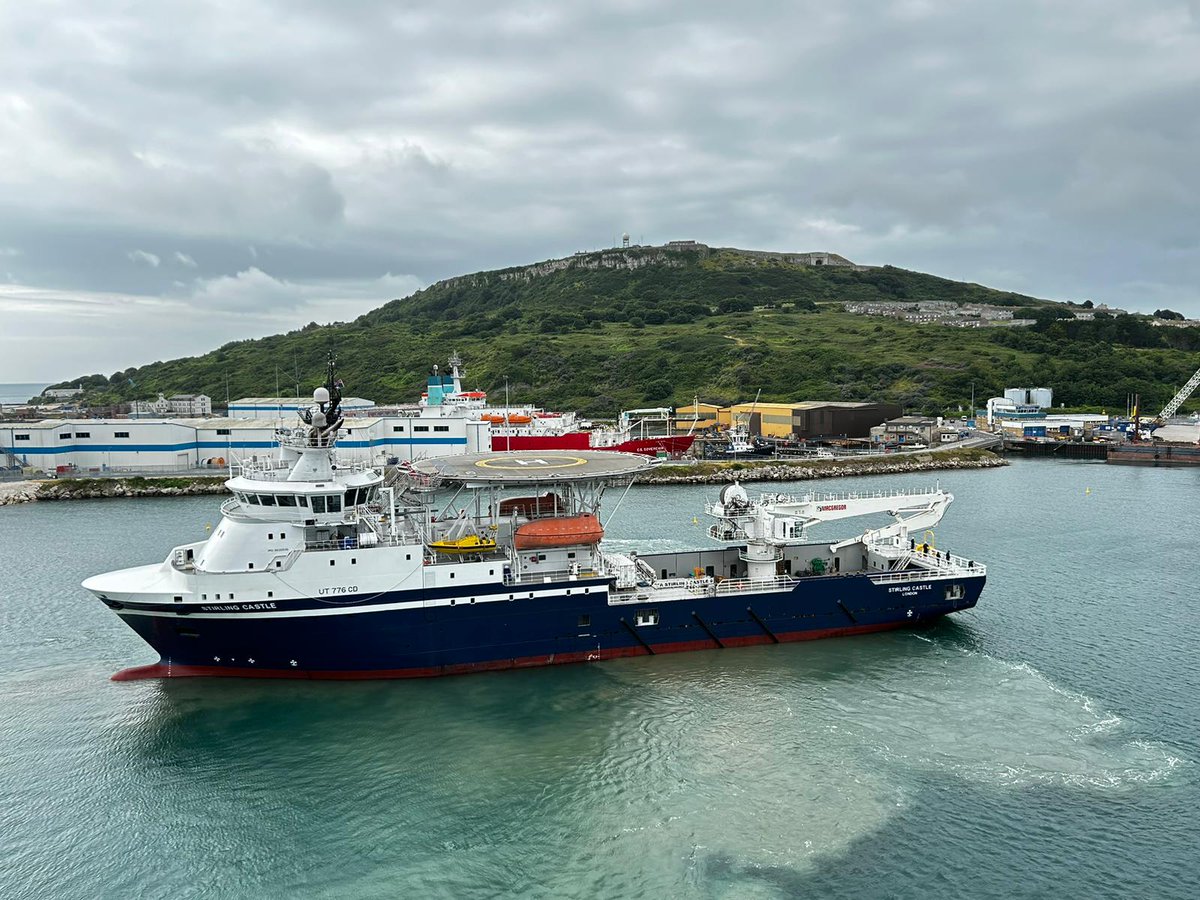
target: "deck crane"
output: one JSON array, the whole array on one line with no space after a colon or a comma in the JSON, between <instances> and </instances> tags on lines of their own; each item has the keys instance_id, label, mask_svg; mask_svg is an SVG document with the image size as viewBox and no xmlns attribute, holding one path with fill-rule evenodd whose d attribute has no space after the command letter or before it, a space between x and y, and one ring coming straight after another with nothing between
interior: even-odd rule
<instances>
[{"instance_id":1,"label":"deck crane","mask_svg":"<svg viewBox=\"0 0 1200 900\"><path fill-rule=\"evenodd\" d=\"M910 532L931 528L939 523L954 496L938 487L932 490L829 494L811 492L800 495L766 494L753 501L739 482L722 488L719 502L707 504L704 511L718 521L708 529L710 537L726 543L744 543L746 548L739 558L747 563L748 577L755 580L773 577L784 546L806 543L806 531L814 525L860 516L887 514L894 518L893 524L868 530L861 536L829 546L833 553L862 540L874 555L908 559Z\"/></svg>"},{"instance_id":2,"label":"deck crane","mask_svg":"<svg viewBox=\"0 0 1200 900\"><path fill-rule=\"evenodd\" d=\"M1198 369L1187 382L1163 409L1158 416L1155 423L1157 425L1161 424L1175 415L1180 407L1200 385L1200 369Z\"/></svg>"}]
</instances>

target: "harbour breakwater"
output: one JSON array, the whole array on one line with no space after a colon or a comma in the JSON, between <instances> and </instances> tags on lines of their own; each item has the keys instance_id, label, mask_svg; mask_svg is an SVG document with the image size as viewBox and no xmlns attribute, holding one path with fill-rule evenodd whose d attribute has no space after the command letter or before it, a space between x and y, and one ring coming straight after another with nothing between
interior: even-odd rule
<instances>
[{"instance_id":1,"label":"harbour breakwater","mask_svg":"<svg viewBox=\"0 0 1200 900\"><path fill-rule=\"evenodd\" d=\"M638 485L667 484L704 484L733 482L810 480L853 476L903 474L942 470L983 469L1007 466L1008 461L986 450L964 449L946 452L827 460L740 462L709 462L688 466L662 466L638 477Z\"/></svg>"},{"instance_id":2,"label":"harbour breakwater","mask_svg":"<svg viewBox=\"0 0 1200 900\"><path fill-rule=\"evenodd\" d=\"M1006 466L1008 462L990 452L981 450L959 450L947 452L833 460L718 462L704 462L693 465L663 466L638 476L637 482L641 485L725 483L735 481L793 481L869 475L903 474L942 470L982 469ZM128 477L61 479L0 483L0 507L30 502L112 498L167 497L227 494L224 477Z\"/></svg>"},{"instance_id":3,"label":"harbour breakwater","mask_svg":"<svg viewBox=\"0 0 1200 900\"><path fill-rule=\"evenodd\" d=\"M84 499L146 497L170 497L227 493L224 477L162 478L135 477L123 478L64 479L12 482L0 485L0 506L12 505L37 501L58 501Z\"/></svg>"}]
</instances>

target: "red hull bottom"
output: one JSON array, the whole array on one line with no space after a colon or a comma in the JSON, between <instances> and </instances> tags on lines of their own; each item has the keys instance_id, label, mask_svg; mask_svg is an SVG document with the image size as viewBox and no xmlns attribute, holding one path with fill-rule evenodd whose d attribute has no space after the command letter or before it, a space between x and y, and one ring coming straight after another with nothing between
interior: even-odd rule
<instances>
[{"instance_id":1,"label":"red hull bottom","mask_svg":"<svg viewBox=\"0 0 1200 900\"><path fill-rule=\"evenodd\" d=\"M331 680L366 680L433 677L480 672L540 667L552 665L600 661L618 658L719 649L714 639L650 645L651 650L638 646L452 665L418 668L374 670L323 671L189 665L181 665L164 662L124 669L114 674L110 679L117 682L182 677L226 677ZM778 642L793 642L872 633L906 627L909 622L899 622L775 634ZM729 648L773 643L772 639L764 634L744 637L722 639L721 646Z\"/></svg>"}]
</instances>

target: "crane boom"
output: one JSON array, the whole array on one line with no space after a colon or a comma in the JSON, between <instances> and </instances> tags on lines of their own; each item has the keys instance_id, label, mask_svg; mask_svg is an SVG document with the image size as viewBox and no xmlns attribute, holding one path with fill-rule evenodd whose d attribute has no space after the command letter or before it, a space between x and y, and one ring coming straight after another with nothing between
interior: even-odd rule
<instances>
[{"instance_id":1,"label":"crane boom","mask_svg":"<svg viewBox=\"0 0 1200 900\"><path fill-rule=\"evenodd\" d=\"M887 513L893 517L895 524L886 528L887 533L906 533L908 528L926 528L938 524L954 497L940 488L929 490L831 494L809 493L797 496L766 494L752 501L737 482L723 489L719 502L706 504L706 513L719 521L710 528L710 536L719 540L760 542L778 546L806 541L806 530L813 525L855 517Z\"/></svg>"},{"instance_id":2,"label":"crane boom","mask_svg":"<svg viewBox=\"0 0 1200 900\"><path fill-rule=\"evenodd\" d=\"M1175 415L1180 407L1200 385L1200 370L1199 368L1168 404L1163 409L1158 418L1164 421Z\"/></svg>"}]
</instances>

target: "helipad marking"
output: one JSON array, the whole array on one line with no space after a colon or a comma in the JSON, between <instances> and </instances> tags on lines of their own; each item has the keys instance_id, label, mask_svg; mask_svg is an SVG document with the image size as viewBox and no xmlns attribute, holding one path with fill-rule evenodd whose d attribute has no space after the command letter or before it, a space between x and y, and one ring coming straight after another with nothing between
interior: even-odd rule
<instances>
[{"instance_id":1,"label":"helipad marking","mask_svg":"<svg viewBox=\"0 0 1200 900\"><path fill-rule=\"evenodd\" d=\"M491 469L510 470L551 469L562 469L584 465L588 462L584 458L564 456L547 456L532 458L513 458L505 457L481 460L474 464L478 467Z\"/></svg>"}]
</instances>

